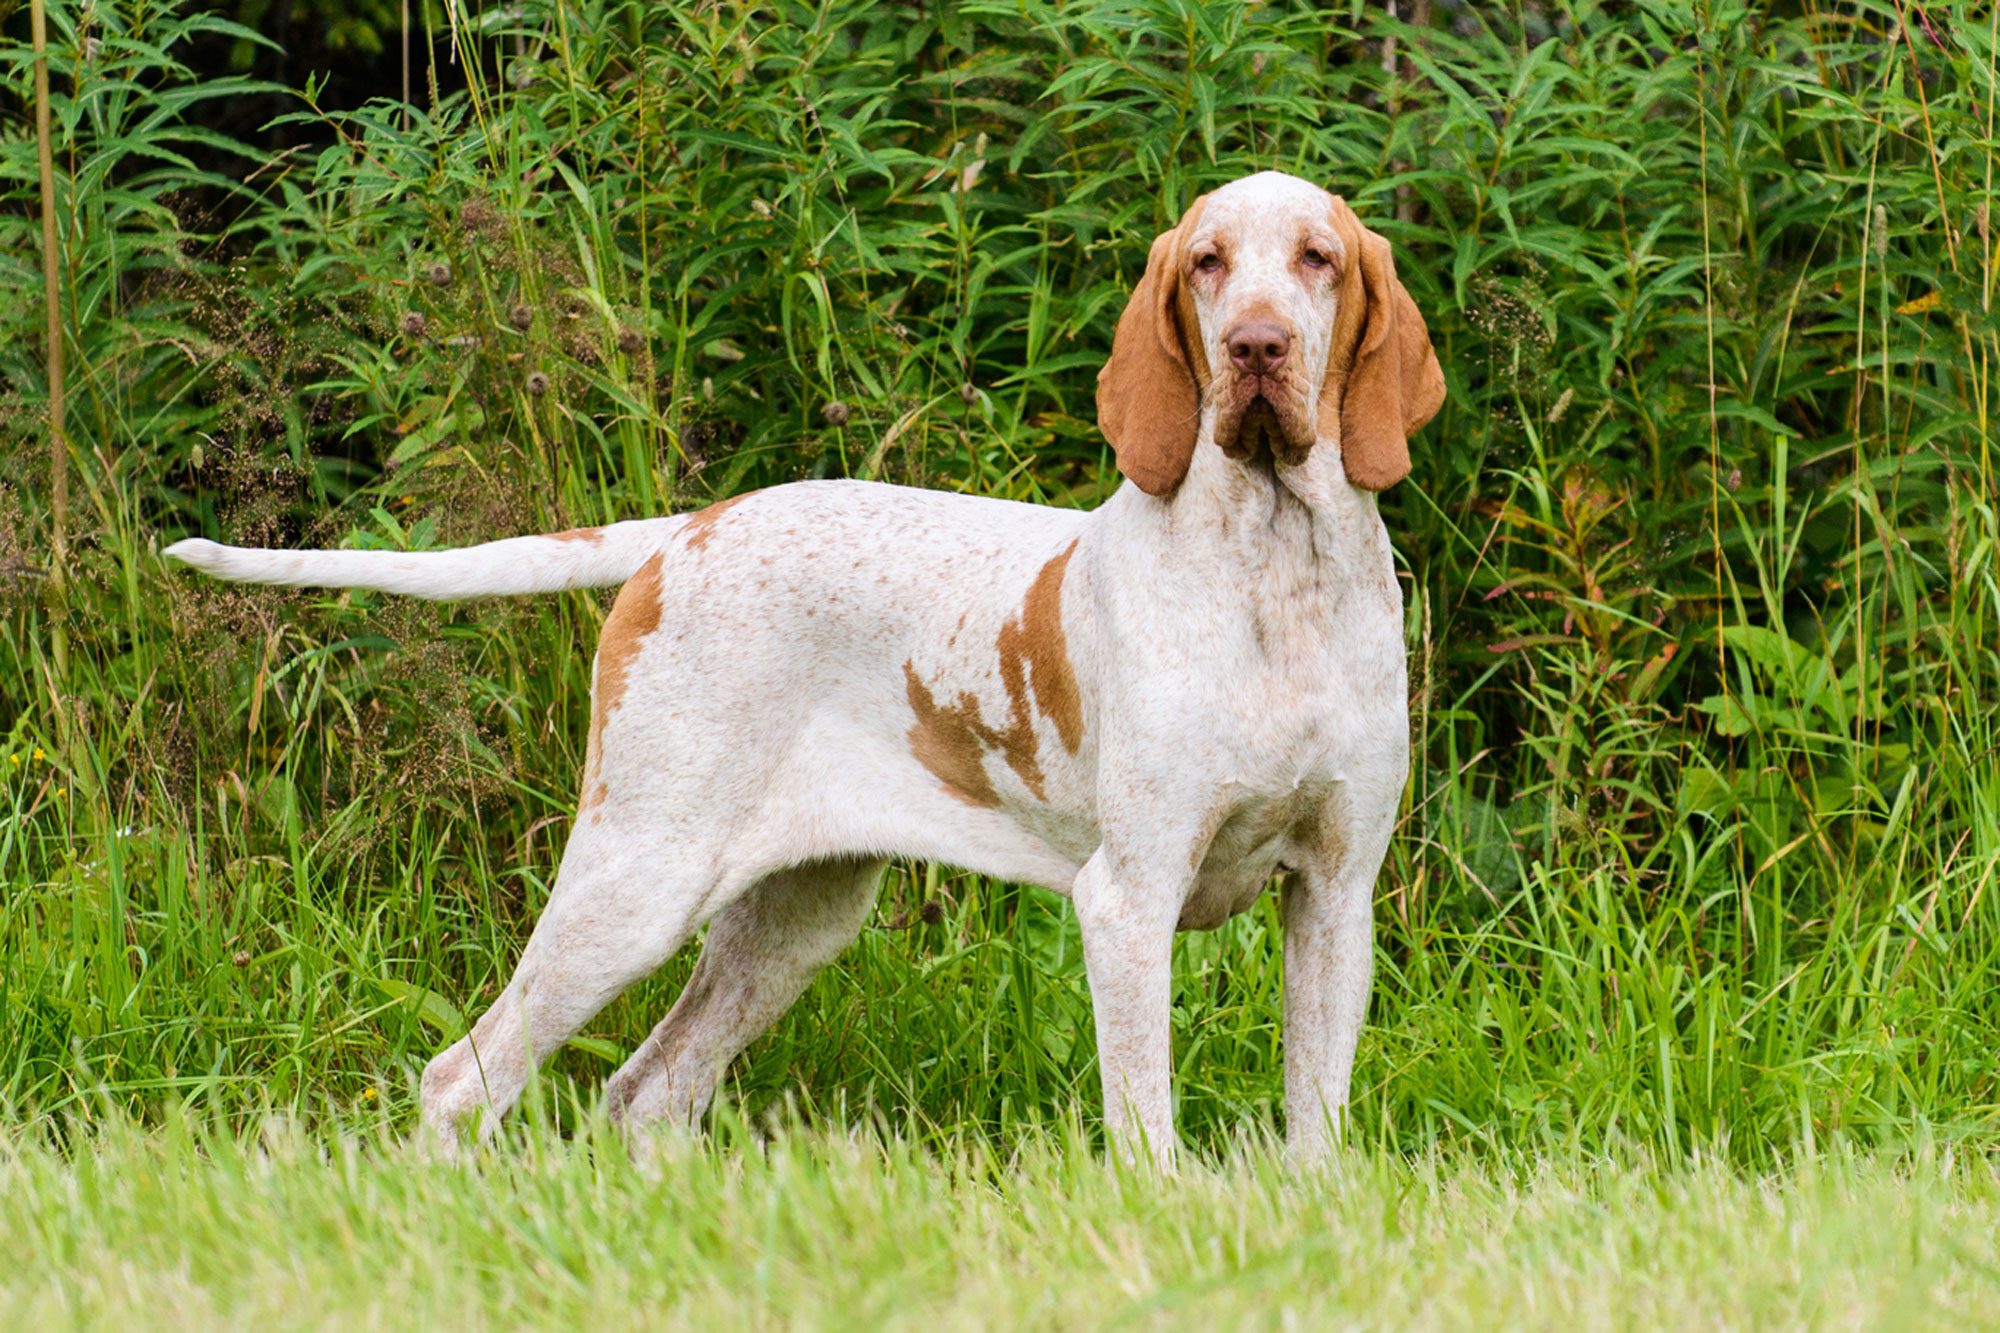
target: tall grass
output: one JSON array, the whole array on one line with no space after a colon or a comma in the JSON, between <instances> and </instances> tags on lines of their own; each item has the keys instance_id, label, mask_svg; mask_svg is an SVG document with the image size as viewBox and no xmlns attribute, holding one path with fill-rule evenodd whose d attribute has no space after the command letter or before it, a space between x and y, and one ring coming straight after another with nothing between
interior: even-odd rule
<instances>
[{"instance_id":1,"label":"tall grass","mask_svg":"<svg viewBox=\"0 0 2000 1333\"><path fill-rule=\"evenodd\" d=\"M423 608L369 595L242 591L175 578L153 553L170 536L419 547L656 512L799 476L870 476L1065 505L1094 505L1117 481L1091 417L1092 378L1149 238L1199 190L1263 166L1326 180L1390 237L1445 363L1451 398L1384 507L1404 563L1418 764L1380 893L1378 989L1356 1079L1358 1133L1393 1150L1640 1146L1766 1162L1827 1138L1990 1133L2000 1069L2000 586L1991 441L1994 24L1886 3L1445 7L1421 30L1354 7L1157 0L1104 4L527 4L445 14L470 89L423 105L324 110L304 88L295 115L326 147L265 163L197 126L196 103L245 86L193 80L175 52L217 22L136 0L51 5L76 481L64 673L49 658L42 410L27 142L0 139L0 441L22 480L0 495L0 780L0 1098L49 1122L195 1102L226 1118L282 1106L319 1119L408 1106L413 1068L493 995L547 889L574 795L598 599ZM1075 929L1057 899L933 867L895 866L875 925L734 1075L753 1109L792 1091L818 1112L1021 1135L1089 1103L1095 1058ZM1277 1116L1280 938L1268 907L1176 947L1181 1122L1208 1146ZM562 1120L669 1003L686 957L593 1023L540 1089ZM25 59L7 52L0 95L27 105Z\"/></svg>"}]
</instances>

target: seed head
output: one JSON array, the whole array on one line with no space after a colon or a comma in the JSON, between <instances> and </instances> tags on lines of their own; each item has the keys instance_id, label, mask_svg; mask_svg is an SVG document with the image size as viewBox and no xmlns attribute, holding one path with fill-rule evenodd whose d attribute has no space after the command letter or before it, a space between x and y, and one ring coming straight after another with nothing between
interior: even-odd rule
<instances>
[{"instance_id":1,"label":"seed head","mask_svg":"<svg viewBox=\"0 0 2000 1333\"><path fill-rule=\"evenodd\" d=\"M402 315L400 323L401 330L407 337L420 338L424 336L427 330L427 320L425 314L411 309Z\"/></svg>"},{"instance_id":2,"label":"seed head","mask_svg":"<svg viewBox=\"0 0 2000 1333\"><path fill-rule=\"evenodd\" d=\"M1877 204L1873 210L1872 218L1873 226L1872 246L1877 259L1885 258L1888 247L1888 220L1885 206Z\"/></svg>"},{"instance_id":3,"label":"seed head","mask_svg":"<svg viewBox=\"0 0 2000 1333\"><path fill-rule=\"evenodd\" d=\"M919 909L919 917L926 925L935 925L942 921L944 914L942 905L934 900L926 900Z\"/></svg>"},{"instance_id":4,"label":"seed head","mask_svg":"<svg viewBox=\"0 0 2000 1333\"><path fill-rule=\"evenodd\" d=\"M615 336L615 343L619 351L628 355L638 352L643 345L644 340L639 331L628 325L620 325Z\"/></svg>"},{"instance_id":5,"label":"seed head","mask_svg":"<svg viewBox=\"0 0 2000 1333\"><path fill-rule=\"evenodd\" d=\"M426 273L427 280L434 286L441 288L448 286L452 279L452 271L450 266L446 261L438 260L430 264Z\"/></svg>"},{"instance_id":6,"label":"seed head","mask_svg":"<svg viewBox=\"0 0 2000 1333\"><path fill-rule=\"evenodd\" d=\"M233 965L240 968L248 966L251 961L251 954L244 950L237 950L232 957Z\"/></svg>"},{"instance_id":7,"label":"seed head","mask_svg":"<svg viewBox=\"0 0 2000 1333\"><path fill-rule=\"evenodd\" d=\"M525 386L528 392L532 395L539 396L545 394L550 386L550 379L546 373L539 371L533 371L526 377Z\"/></svg>"},{"instance_id":8,"label":"seed head","mask_svg":"<svg viewBox=\"0 0 2000 1333\"><path fill-rule=\"evenodd\" d=\"M843 427L851 419L851 409L844 401L834 400L824 404L821 410L822 417L830 426Z\"/></svg>"},{"instance_id":9,"label":"seed head","mask_svg":"<svg viewBox=\"0 0 2000 1333\"><path fill-rule=\"evenodd\" d=\"M968 405L976 404L978 397L978 392L971 382L963 383L958 391L962 402Z\"/></svg>"},{"instance_id":10,"label":"seed head","mask_svg":"<svg viewBox=\"0 0 2000 1333\"><path fill-rule=\"evenodd\" d=\"M531 309L525 303L515 303L510 309L508 317L510 325L517 330L525 332L532 326L533 316Z\"/></svg>"}]
</instances>

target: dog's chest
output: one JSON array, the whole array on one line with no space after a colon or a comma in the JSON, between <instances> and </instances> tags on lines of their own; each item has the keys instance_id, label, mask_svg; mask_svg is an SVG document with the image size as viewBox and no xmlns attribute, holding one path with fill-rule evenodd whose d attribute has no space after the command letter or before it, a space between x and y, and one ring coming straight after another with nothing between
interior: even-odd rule
<instances>
[{"instance_id":1,"label":"dog's chest","mask_svg":"<svg viewBox=\"0 0 2000 1333\"><path fill-rule=\"evenodd\" d=\"M1317 525L1303 507L1293 504L1215 558L1216 620L1221 629L1212 642L1213 660L1195 667L1209 677L1217 707L1208 732L1233 766L1232 780L1253 791L1279 797L1313 780L1337 780L1356 752L1380 745L1388 732L1400 736L1406 689L1401 600L1387 539L1378 519L1346 526Z\"/></svg>"},{"instance_id":2,"label":"dog's chest","mask_svg":"<svg viewBox=\"0 0 2000 1333\"><path fill-rule=\"evenodd\" d=\"M1234 634L1224 636L1215 672L1214 708L1199 733L1213 783L1214 835L1205 848L1180 921L1184 928L1208 928L1250 907L1280 864L1314 852L1316 843L1341 841L1342 789L1381 790L1403 768L1407 743L1407 687L1400 598L1384 535L1379 543L1362 539L1328 557L1303 539L1280 546L1250 568L1252 576L1240 582Z\"/></svg>"}]
</instances>

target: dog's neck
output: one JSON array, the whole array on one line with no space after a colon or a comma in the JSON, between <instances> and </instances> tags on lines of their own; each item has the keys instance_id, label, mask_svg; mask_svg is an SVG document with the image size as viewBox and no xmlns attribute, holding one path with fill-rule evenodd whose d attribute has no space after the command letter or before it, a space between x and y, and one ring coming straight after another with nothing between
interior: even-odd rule
<instances>
[{"instance_id":1,"label":"dog's neck","mask_svg":"<svg viewBox=\"0 0 2000 1333\"><path fill-rule=\"evenodd\" d=\"M1283 468L1268 457L1232 460L1208 437L1199 441L1186 476L1170 496L1152 497L1128 482L1099 512L1109 541L1091 543L1093 557L1115 552L1115 558L1085 560L1107 603L1134 624L1157 625L1205 605L1208 624L1247 623L1262 661L1275 669L1298 669L1308 681L1323 673L1326 655L1358 633L1376 633L1386 622L1400 635L1401 603L1389 540L1372 495L1346 483L1335 441L1318 444L1299 467Z\"/></svg>"},{"instance_id":2,"label":"dog's neck","mask_svg":"<svg viewBox=\"0 0 2000 1333\"><path fill-rule=\"evenodd\" d=\"M1224 558L1250 576L1274 563L1319 565L1321 578L1337 584L1356 571L1372 571L1386 555L1388 542L1373 493L1353 486L1345 478L1338 439L1320 440L1298 465L1286 466L1261 449L1252 458L1231 458L1209 437L1213 427L1207 422L1182 485L1165 501L1173 526L1215 544Z\"/></svg>"}]
</instances>

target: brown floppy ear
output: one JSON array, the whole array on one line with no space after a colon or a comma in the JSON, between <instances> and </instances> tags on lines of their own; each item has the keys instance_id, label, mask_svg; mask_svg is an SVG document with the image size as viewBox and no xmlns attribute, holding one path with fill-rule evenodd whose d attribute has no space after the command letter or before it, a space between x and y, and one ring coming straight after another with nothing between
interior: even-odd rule
<instances>
[{"instance_id":1,"label":"brown floppy ear","mask_svg":"<svg viewBox=\"0 0 2000 1333\"><path fill-rule=\"evenodd\" d=\"M1412 465L1406 441L1435 414L1445 399L1444 379L1423 319L1397 276L1389 242L1361 224L1342 199L1333 199L1335 227L1346 248L1336 327L1328 370L1318 409L1322 439L1338 429L1344 471L1350 484L1373 492L1387 489L1407 475Z\"/></svg>"},{"instance_id":2,"label":"brown floppy ear","mask_svg":"<svg viewBox=\"0 0 2000 1333\"><path fill-rule=\"evenodd\" d=\"M1099 374L1096 399L1100 429L1113 447L1119 471L1150 495L1163 496L1176 489L1188 469L1197 436L1200 388L1206 377L1206 361L1197 345L1192 359L1181 329L1182 319L1193 312L1182 299L1183 238L1191 231L1206 201L1198 197L1177 226L1154 239L1145 271L1117 322L1111 356Z\"/></svg>"}]
</instances>

